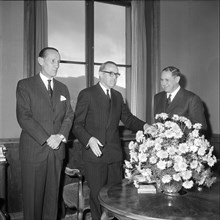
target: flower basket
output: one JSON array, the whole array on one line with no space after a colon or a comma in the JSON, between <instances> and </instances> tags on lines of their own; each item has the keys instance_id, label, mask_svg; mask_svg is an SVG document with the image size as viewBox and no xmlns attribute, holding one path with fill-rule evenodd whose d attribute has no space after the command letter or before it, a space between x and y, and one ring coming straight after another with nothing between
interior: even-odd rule
<instances>
[{"instance_id":1,"label":"flower basket","mask_svg":"<svg viewBox=\"0 0 220 220\"><path fill-rule=\"evenodd\" d=\"M213 154L214 147L205 139L204 135L200 135L201 123L192 124L186 117L175 115L170 119L166 113L161 113L155 117L158 122L149 127L144 131L138 131L136 134L136 141L129 142L130 160L125 162L125 177L134 182L134 184L138 189L140 182L145 182L149 183L156 182L158 187L158 191L165 192L169 194L175 194L182 188L189 189L195 186L205 186L210 187L216 180L212 173L211 168L217 161L216 157Z\"/></svg>"}]
</instances>

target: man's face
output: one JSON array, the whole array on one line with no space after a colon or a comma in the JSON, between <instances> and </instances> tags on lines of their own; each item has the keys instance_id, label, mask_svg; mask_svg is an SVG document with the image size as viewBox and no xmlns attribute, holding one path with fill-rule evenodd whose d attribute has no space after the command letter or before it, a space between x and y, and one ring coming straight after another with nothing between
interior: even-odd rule
<instances>
[{"instance_id":1,"label":"man's face","mask_svg":"<svg viewBox=\"0 0 220 220\"><path fill-rule=\"evenodd\" d=\"M180 77L178 76L173 76L171 72L169 71L163 71L161 75L161 86L165 92L170 93L171 93L178 88L179 84Z\"/></svg>"},{"instance_id":2,"label":"man's face","mask_svg":"<svg viewBox=\"0 0 220 220\"><path fill-rule=\"evenodd\" d=\"M39 64L40 64L42 69L41 70L42 74L49 78L55 77L57 74L57 73L59 66L60 60L60 56L58 52L50 49L46 51L46 56L43 58L39 57L38 60Z\"/></svg>"},{"instance_id":3,"label":"man's face","mask_svg":"<svg viewBox=\"0 0 220 220\"><path fill-rule=\"evenodd\" d=\"M112 76L108 73L107 73L103 71L118 73L118 67L113 64L108 64L106 65L104 70L99 72L100 80L100 81L105 87L109 89L114 87L116 85L117 81L117 77L114 75Z\"/></svg>"}]
</instances>

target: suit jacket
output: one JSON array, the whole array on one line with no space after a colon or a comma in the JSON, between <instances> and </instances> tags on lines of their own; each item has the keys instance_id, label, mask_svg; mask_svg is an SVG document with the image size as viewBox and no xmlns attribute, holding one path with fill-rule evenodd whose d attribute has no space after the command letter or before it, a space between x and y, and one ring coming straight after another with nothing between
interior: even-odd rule
<instances>
[{"instance_id":1,"label":"suit jacket","mask_svg":"<svg viewBox=\"0 0 220 220\"><path fill-rule=\"evenodd\" d=\"M49 97L47 90L39 74L32 77L25 79L19 81L17 87L16 93L17 99L17 106L16 110L18 123L22 129L20 140L20 159L24 161L35 162L44 160L50 152L54 152L59 159L63 159L65 155L64 143L62 141L59 150L53 150L46 144L46 140L48 139L51 134L63 134L66 139L68 139L69 132L71 128L74 115L72 108L70 104L70 97L69 92L66 86L60 82L54 79L54 84L52 102Z\"/></svg>"},{"instance_id":2,"label":"suit jacket","mask_svg":"<svg viewBox=\"0 0 220 220\"><path fill-rule=\"evenodd\" d=\"M170 118L174 114L178 114L176 115L184 116L190 120L193 124L196 123L201 123L202 125L202 129L206 131L207 127L205 116L204 113L204 108L203 104L201 100L198 96L191 92L182 88L178 91L178 92L169 106L167 108L167 103L166 105L167 99L166 92L164 91L159 93L155 95L154 100L154 115L159 114L163 112L168 113Z\"/></svg>"},{"instance_id":3,"label":"suit jacket","mask_svg":"<svg viewBox=\"0 0 220 220\"><path fill-rule=\"evenodd\" d=\"M122 154L121 143L119 135L119 121L121 120L126 127L134 131L143 130L144 122L140 120L136 117L132 115L127 106L124 102L122 96L117 90L111 89L111 102L109 108L109 101L107 96L99 84L83 90L79 94L75 112L75 116L73 128L73 132L82 144L83 146L83 159L86 161L112 163L110 162L122 161ZM86 144L87 146L89 140L92 136L97 138L105 146L100 148L103 154L99 158L95 156L91 149L86 149Z\"/></svg>"}]
</instances>

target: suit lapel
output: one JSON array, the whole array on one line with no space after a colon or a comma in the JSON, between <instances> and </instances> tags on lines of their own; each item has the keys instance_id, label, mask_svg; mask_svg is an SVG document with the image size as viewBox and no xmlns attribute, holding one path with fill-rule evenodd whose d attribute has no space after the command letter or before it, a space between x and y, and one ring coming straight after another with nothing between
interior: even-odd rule
<instances>
[{"instance_id":1,"label":"suit lapel","mask_svg":"<svg viewBox=\"0 0 220 220\"><path fill-rule=\"evenodd\" d=\"M108 120L107 124L107 128L109 126L113 116L114 115L113 112L114 109L117 109L116 107L117 103L117 98L115 94L113 88L111 91L111 99L110 108ZM114 105L114 108L113 107Z\"/></svg>"},{"instance_id":2,"label":"suit lapel","mask_svg":"<svg viewBox=\"0 0 220 220\"><path fill-rule=\"evenodd\" d=\"M181 88L177 93L173 100L172 101L168 108L168 111L171 112L172 110L173 109L177 106L181 104L182 100L183 91Z\"/></svg>"},{"instance_id":3,"label":"suit lapel","mask_svg":"<svg viewBox=\"0 0 220 220\"><path fill-rule=\"evenodd\" d=\"M38 86L44 95L48 100L50 103L50 97L49 97L47 89L45 85L40 76L40 74L39 74L35 76L37 77L36 78L37 88Z\"/></svg>"},{"instance_id":4,"label":"suit lapel","mask_svg":"<svg viewBox=\"0 0 220 220\"><path fill-rule=\"evenodd\" d=\"M97 99L101 100L100 101L100 105L104 105L103 104L107 105L109 104L108 102L108 98L107 96L99 84L99 83L95 86L97 86ZM111 107L114 106L116 104L115 100L115 96L113 92L113 90L111 90L111 102L109 108L107 108L106 107L107 123L106 127L108 127L110 123L109 123L111 120L112 112L113 108ZM109 109L109 112L108 110Z\"/></svg>"}]
</instances>

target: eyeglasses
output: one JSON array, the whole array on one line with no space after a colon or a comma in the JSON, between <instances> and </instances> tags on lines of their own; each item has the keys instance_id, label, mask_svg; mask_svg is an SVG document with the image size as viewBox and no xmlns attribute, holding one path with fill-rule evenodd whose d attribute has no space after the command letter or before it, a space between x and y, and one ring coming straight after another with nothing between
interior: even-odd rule
<instances>
[{"instance_id":1,"label":"eyeglasses","mask_svg":"<svg viewBox=\"0 0 220 220\"><path fill-rule=\"evenodd\" d=\"M112 77L116 76L114 77L118 78L120 75L121 74L117 73L110 71L103 71L105 70L101 71L107 73Z\"/></svg>"}]
</instances>

